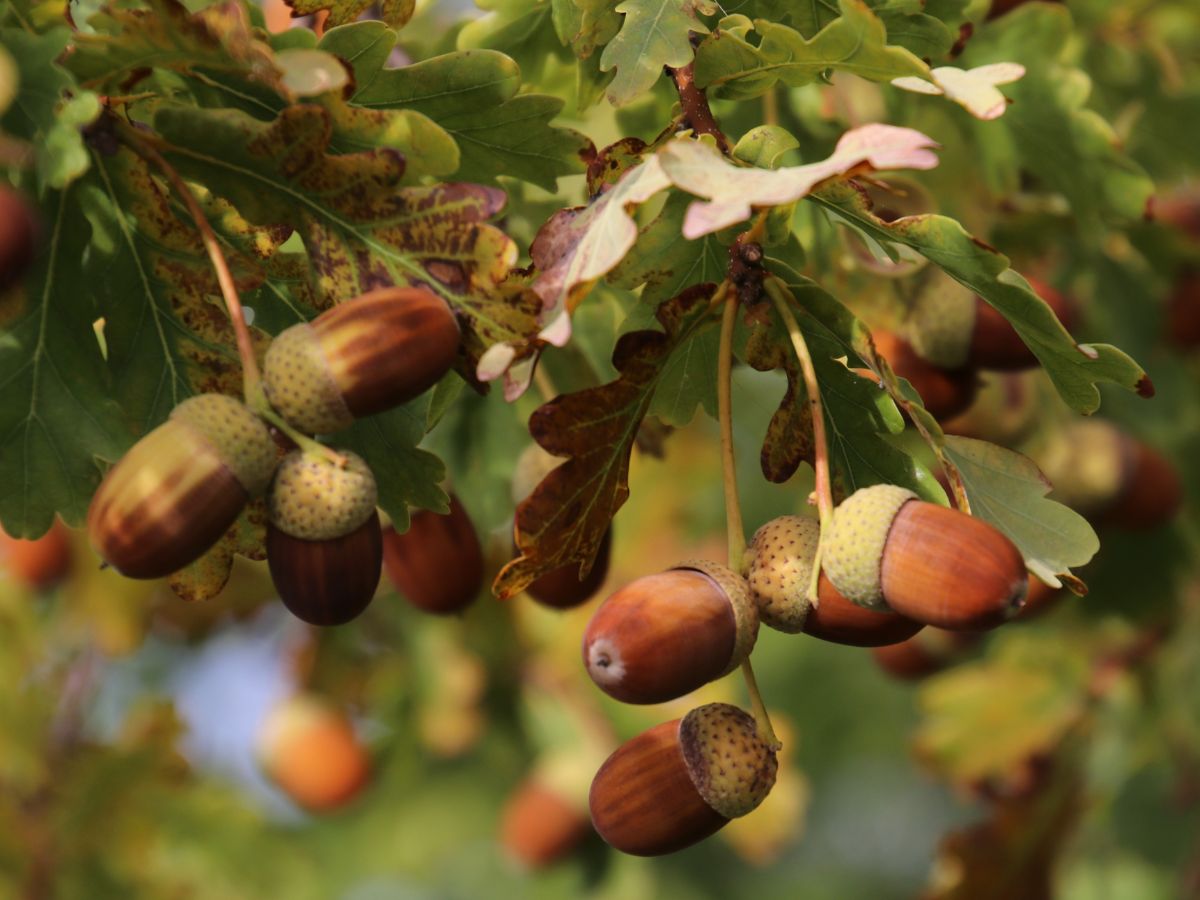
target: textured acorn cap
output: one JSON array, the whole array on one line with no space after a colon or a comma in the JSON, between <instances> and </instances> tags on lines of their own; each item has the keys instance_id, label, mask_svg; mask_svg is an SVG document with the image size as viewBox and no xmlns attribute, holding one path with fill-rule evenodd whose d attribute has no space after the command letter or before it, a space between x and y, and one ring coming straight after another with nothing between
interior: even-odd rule
<instances>
[{"instance_id":1,"label":"textured acorn cap","mask_svg":"<svg viewBox=\"0 0 1200 900\"><path fill-rule=\"evenodd\" d=\"M727 567L705 560L689 560L672 567L676 569L689 569L703 573L716 582L728 599L734 616L736 630L733 650L729 664L720 677L733 671L749 656L756 642L759 625L758 610L750 595L746 580Z\"/></svg>"},{"instance_id":2,"label":"textured acorn cap","mask_svg":"<svg viewBox=\"0 0 1200 900\"><path fill-rule=\"evenodd\" d=\"M812 566L820 536L819 523L811 518L788 515L776 518L763 525L754 535L748 553L750 561L747 581L762 623L785 633L796 633L802 630L811 605L808 595L812 574Z\"/></svg>"},{"instance_id":3,"label":"textured acorn cap","mask_svg":"<svg viewBox=\"0 0 1200 900\"><path fill-rule=\"evenodd\" d=\"M917 496L912 492L900 486L881 484L859 489L835 509L823 551L822 566L831 583L845 598L866 608L886 610L881 581L881 566L884 549L893 520L903 505Z\"/></svg>"},{"instance_id":4,"label":"textured acorn cap","mask_svg":"<svg viewBox=\"0 0 1200 900\"><path fill-rule=\"evenodd\" d=\"M290 423L309 434L331 434L350 426L354 420L335 381L317 335L309 323L300 323L285 330L273 340L265 356L263 366L263 389L272 406Z\"/></svg>"},{"instance_id":5,"label":"textured acorn cap","mask_svg":"<svg viewBox=\"0 0 1200 900\"><path fill-rule=\"evenodd\" d=\"M261 493L269 484L277 462L276 446L265 424L247 407L237 399L226 395L209 393L192 397L179 404L170 414L170 418L187 424L210 442L225 465L233 474L249 495L253 496Z\"/></svg>"},{"instance_id":6,"label":"textured acorn cap","mask_svg":"<svg viewBox=\"0 0 1200 900\"><path fill-rule=\"evenodd\" d=\"M270 519L275 526L290 536L310 541L329 540L343 536L355 530L376 511L377 489L374 477L366 462L355 453L339 451L348 461L344 469L328 459L293 450L280 464L268 500Z\"/></svg>"},{"instance_id":7,"label":"textured acorn cap","mask_svg":"<svg viewBox=\"0 0 1200 900\"><path fill-rule=\"evenodd\" d=\"M939 269L934 269L923 285L904 323L903 335L921 357L942 368L955 369L967 364L976 315L975 294Z\"/></svg>"},{"instance_id":8,"label":"textured acorn cap","mask_svg":"<svg viewBox=\"0 0 1200 900\"><path fill-rule=\"evenodd\" d=\"M758 733L754 718L739 708L726 703L710 703L692 710L683 718L680 727L680 741L689 775L701 796L714 811L729 819L740 817L754 810L768 794L774 784L777 771L776 754Z\"/></svg>"}]
</instances>

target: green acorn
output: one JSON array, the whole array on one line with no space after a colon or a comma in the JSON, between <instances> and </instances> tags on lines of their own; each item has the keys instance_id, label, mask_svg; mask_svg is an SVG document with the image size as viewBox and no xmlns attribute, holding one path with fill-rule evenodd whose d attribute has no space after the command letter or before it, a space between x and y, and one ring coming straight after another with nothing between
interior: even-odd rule
<instances>
[{"instance_id":1,"label":"green acorn","mask_svg":"<svg viewBox=\"0 0 1200 900\"><path fill-rule=\"evenodd\" d=\"M298 618L315 625L329 626L343 624L358 616L372 600L382 572L383 542L378 513L376 481L367 463L354 453L340 451L347 461L343 468L324 456L294 451L281 462L268 498L269 520L266 547L270 572L284 604Z\"/></svg>"},{"instance_id":2,"label":"green acorn","mask_svg":"<svg viewBox=\"0 0 1200 900\"><path fill-rule=\"evenodd\" d=\"M184 401L173 410L167 421L138 441L106 475L88 507L87 529L91 543L102 558L127 577L152 578L167 576L196 560L223 536L251 497L264 491L278 462L276 446L263 422L240 401L221 394L203 394Z\"/></svg>"}]
</instances>

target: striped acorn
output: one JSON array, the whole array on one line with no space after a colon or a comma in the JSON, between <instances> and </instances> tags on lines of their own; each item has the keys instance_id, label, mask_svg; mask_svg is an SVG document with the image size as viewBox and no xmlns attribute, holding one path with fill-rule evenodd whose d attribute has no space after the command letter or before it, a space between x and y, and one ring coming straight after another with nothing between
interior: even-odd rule
<instances>
[{"instance_id":1,"label":"striped acorn","mask_svg":"<svg viewBox=\"0 0 1200 900\"><path fill-rule=\"evenodd\" d=\"M330 434L348 427L357 418L391 409L425 392L451 369L461 340L457 321L446 303L425 287L392 287L372 291L333 307L312 321L289 327L274 339L264 359L263 388L273 407L296 427L311 434Z\"/></svg>"},{"instance_id":2,"label":"striped acorn","mask_svg":"<svg viewBox=\"0 0 1200 900\"><path fill-rule=\"evenodd\" d=\"M384 569L398 591L413 605L429 613L447 615L461 612L475 600L483 584L484 572L483 551L472 520L457 496L450 494L450 510L444 516L427 509L412 512L408 530L400 534L389 526L383 534Z\"/></svg>"},{"instance_id":3,"label":"striped acorn","mask_svg":"<svg viewBox=\"0 0 1200 900\"><path fill-rule=\"evenodd\" d=\"M383 546L379 517L376 509L377 489L374 477L364 460L350 452L340 451L347 461L344 468L322 456L293 451L280 464L268 497L267 557L272 578L284 605L297 617L315 626L341 625L357 617L369 604L381 578Z\"/></svg>"},{"instance_id":4,"label":"striped acorn","mask_svg":"<svg viewBox=\"0 0 1200 900\"><path fill-rule=\"evenodd\" d=\"M89 538L98 555L123 574L137 579L167 576L199 558L223 536L251 497L265 490L277 463L277 449L264 423L237 399L220 394L203 394L185 400L173 410L167 421L139 440L106 475L91 501L86 522Z\"/></svg>"},{"instance_id":5,"label":"striped acorn","mask_svg":"<svg viewBox=\"0 0 1200 900\"><path fill-rule=\"evenodd\" d=\"M1022 554L1005 535L983 521L949 508L917 500L912 492L894 485L876 485L858 490L835 509L823 551L822 566L833 587L852 602L871 609L892 610L912 620L950 630L979 631L1000 624L1015 614L1026 596L1027 578Z\"/></svg>"},{"instance_id":6,"label":"striped acorn","mask_svg":"<svg viewBox=\"0 0 1200 900\"><path fill-rule=\"evenodd\" d=\"M777 774L776 753L758 733L752 716L729 704L713 703L691 710L684 718L655 726L623 744L602 764L591 785L589 803L593 824L602 838L616 849L632 855L653 856L675 852L712 835L731 820L755 810L771 790Z\"/></svg>"},{"instance_id":7,"label":"striped acorn","mask_svg":"<svg viewBox=\"0 0 1200 900\"><path fill-rule=\"evenodd\" d=\"M611 696L626 703L647 704L672 700L732 671L750 654L758 634L758 614L743 578L727 568L705 561L689 561L664 572L638 578L608 597L594 613L583 637L583 662L594 683Z\"/></svg>"},{"instance_id":8,"label":"striped acorn","mask_svg":"<svg viewBox=\"0 0 1200 900\"><path fill-rule=\"evenodd\" d=\"M866 609L850 602L839 594L823 573L820 578L817 605L808 600L812 571L820 531L819 524L813 519L797 516L782 516L768 522L756 532L747 553L749 564L747 581L762 623L786 633L802 632L826 641L857 646L878 646L904 640L921 629L923 625L892 612Z\"/></svg>"}]
</instances>

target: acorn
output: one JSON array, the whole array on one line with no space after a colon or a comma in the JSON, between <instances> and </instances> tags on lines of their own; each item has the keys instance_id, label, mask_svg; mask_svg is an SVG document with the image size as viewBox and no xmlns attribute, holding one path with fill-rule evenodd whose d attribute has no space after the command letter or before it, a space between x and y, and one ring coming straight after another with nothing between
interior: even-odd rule
<instances>
[{"instance_id":1,"label":"acorn","mask_svg":"<svg viewBox=\"0 0 1200 900\"><path fill-rule=\"evenodd\" d=\"M921 358L942 369L955 371L966 367L1010 371L1036 367L1040 362L1005 317L990 304L940 270L936 270L930 275L918 294L902 327L901 335ZM1047 304L1065 326L1073 317L1073 306L1066 297L1047 285L1034 279L1027 279L1031 287Z\"/></svg>"},{"instance_id":2,"label":"acorn","mask_svg":"<svg viewBox=\"0 0 1200 900\"><path fill-rule=\"evenodd\" d=\"M922 630L924 624L889 610L869 609L849 601L838 592L823 571L818 586L818 603L809 612L803 628L804 633L828 642L860 647L875 647L901 642Z\"/></svg>"},{"instance_id":3,"label":"acorn","mask_svg":"<svg viewBox=\"0 0 1200 900\"><path fill-rule=\"evenodd\" d=\"M500 842L510 856L523 866L530 869L541 869L569 855L584 841L591 830L591 824L586 812L578 807L554 787L531 775L522 781L506 801L501 817Z\"/></svg>"},{"instance_id":4,"label":"acorn","mask_svg":"<svg viewBox=\"0 0 1200 900\"><path fill-rule=\"evenodd\" d=\"M677 698L734 670L751 652L758 633L758 614L743 578L728 568L705 561L688 561L667 571L639 578L610 595L593 615L583 637L583 660L590 677L604 692L625 703L642 704L658 703Z\"/></svg>"},{"instance_id":5,"label":"acorn","mask_svg":"<svg viewBox=\"0 0 1200 900\"><path fill-rule=\"evenodd\" d=\"M483 585L484 563L482 547L469 515L457 497L451 493L449 512L444 516L430 510L417 510L412 513L408 530L400 534L389 526L383 533L383 559L385 570L399 593L415 606L429 613L445 615L461 612L475 600Z\"/></svg>"},{"instance_id":6,"label":"acorn","mask_svg":"<svg viewBox=\"0 0 1200 900\"><path fill-rule=\"evenodd\" d=\"M747 582L762 624L787 633L797 633L802 630L811 606L809 595L813 564L820 535L820 526L816 520L793 515L786 515L770 520L756 531L747 550Z\"/></svg>"},{"instance_id":7,"label":"acorn","mask_svg":"<svg viewBox=\"0 0 1200 900\"><path fill-rule=\"evenodd\" d=\"M872 648L871 652L875 661L883 671L900 680L918 680L943 670L958 660L980 640L979 634L968 632L954 632L936 628L926 628L917 634L899 643Z\"/></svg>"},{"instance_id":8,"label":"acorn","mask_svg":"<svg viewBox=\"0 0 1200 900\"><path fill-rule=\"evenodd\" d=\"M70 570L71 560L70 538L66 529L59 520L55 519L49 530L41 537L33 539L14 538L0 527L0 569L28 588L39 591L48 590L64 579Z\"/></svg>"},{"instance_id":9,"label":"acorn","mask_svg":"<svg viewBox=\"0 0 1200 900\"><path fill-rule=\"evenodd\" d=\"M675 852L712 835L731 820L753 811L771 791L777 772L776 753L758 733L754 719L744 711L725 703L711 703L689 711L683 718L655 726L621 745L602 765L591 784L589 803L593 824L602 839L619 851L636 856L655 856Z\"/></svg>"},{"instance_id":10,"label":"acorn","mask_svg":"<svg viewBox=\"0 0 1200 900\"><path fill-rule=\"evenodd\" d=\"M35 256L40 229L35 211L21 193L8 187L0 187L0 291L6 290L20 280L26 273Z\"/></svg>"},{"instance_id":11,"label":"acorn","mask_svg":"<svg viewBox=\"0 0 1200 900\"><path fill-rule=\"evenodd\" d=\"M1187 350L1200 346L1200 269L1188 268L1179 273L1167 299L1166 316L1166 339L1177 348ZM1200 234L1200 222L1196 228Z\"/></svg>"},{"instance_id":12,"label":"acorn","mask_svg":"<svg viewBox=\"0 0 1200 900\"><path fill-rule=\"evenodd\" d=\"M257 751L263 771L298 805L312 812L329 812L344 806L354 799L369 782L371 771L370 757L346 716L325 700L311 695L298 695L283 701L270 712L258 734Z\"/></svg>"},{"instance_id":13,"label":"acorn","mask_svg":"<svg viewBox=\"0 0 1200 900\"><path fill-rule=\"evenodd\" d=\"M891 332L879 330L872 335L876 350L889 363L895 374L909 381L920 396L925 407L935 418L940 420L957 416L970 406L976 394L978 378L973 368L946 369L936 366L920 356L906 340Z\"/></svg>"},{"instance_id":14,"label":"acorn","mask_svg":"<svg viewBox=\"0 0 1200 900\"><path fill-rule=\"evenodd\" d=\"M1026 601L1016 618L1025 620L1039 616L1058 605L1070 592L1062 587L1055 588L1046 584L1034 576L1030 575Z\"/></svg>"},{"instance_id":15,"label":"acorn","mask_svg":"<svg viewBox=\"0 0 1200 900\"><path fill-rule=\"evenodd\" d=\"M961 414L940 423L945 433L983 440L1010 448L1017 446L1029 437L1039 423L1039 414L1043 408L1036 383L1037 374L1032 372L980 372L979 389L972 405Z\"/></svg>"},{"instance_id":16,"label":"acorn","mask_svg":"<svg viewBox=\"0 0 1200 900\"><path fill-rule=\"evenodd\" d=\"M354 453L340 450L346 461L344 468L326 457L297 450L289 454L280 464L268 497L269 518L266 545L270 574L284 604L299 619L317 626L339 626L357 617L369 604L381 578L383 546L379 517L376 510L377 490L374 477L365 461Z\"/></svg>"},{"instance_id":17,"label":"acorn","mask_svg":"<svg viewBox=\"0 0 1200 900\"><path fill-rule=\"evenodd\" d=\"M1148 530L1170 522L1182 503L1183 490L1178 471L1159 451L1126 433L1110 422L1098 419L1083 419L1069 422L1061 432L1037 451L1034 458L1053 486L1050 496L1096 522L1132 530Z\"/></svg>"},{"instance_id":18,"label":"acorn","mask_svg":"<svg viewBox=\"0 0 1200 900\"><path fill-rule=\"evenodd\" d=\"M1029 0L993 0L987 15L987 19L991 20L1001 16L1031 1ZM1063 0L1041 0L1041 2L1063 2Z\"/></svg>"},{"instance_id":19,"label":"acorn","mask_svg":"<svg viewBox=\"0 0 1200 900\"><path fill-rule=\"evenodd\" d=\"M457 355L461 335L456 318L444 301L431 291L421 287L391 287L372 291L333 307L310 322L293 326L280 333L270 345L263 364L263 388L273 407L297 428L312 434L330 434L349 427L355 419L388 410L424 393L449 371Z\"/></svg>"},{"instance_id":20,"label":"acorn","mask_svg":"<svg viewBox=\"0 0 1200 900\"><path fill-rule=\"evenodd\" d=\"M1008 538L989 524L956 510L917 500L912 491L893 485L876 485L858 490L835 509L823 549L822 568L832 584L847 600L868 608L890 610L918 622L952 630L977 631L997 626L1013 616L1023 602L1028 583L1022 554Z\"/></svg>"},{"instance_id":21,"label":"acorn","mask_svg":"<svg viewBox=\"0 0 1200 900\"><path fill-rule=\"evenodd\" d=\"M139 440L106 475L92 499L87 516L87 535L99 555L122 574L135 578L155 578L169 575L199 558L225 534L250 498L262 492L270 481L277 459L276 446L263 422L240 401L221 394L203 394L185 400L172 411L167 421Z\"/></svg>"}]
</instances>

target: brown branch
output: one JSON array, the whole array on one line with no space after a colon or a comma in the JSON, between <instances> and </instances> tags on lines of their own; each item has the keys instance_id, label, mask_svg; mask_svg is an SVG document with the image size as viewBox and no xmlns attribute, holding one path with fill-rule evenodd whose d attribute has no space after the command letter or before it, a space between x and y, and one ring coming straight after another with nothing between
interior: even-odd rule
<instances>
[{"instance_id":1,"label":"brown branch","mask_svg":"<svg viewBox=\"0 0 1200 900\"><path fill-rule=\"evenodd\" d=\"M680 68L666 67L673 80L678 93L683 111L683 122L697 134L711 135L716 139L718 147L727 156L731 149L729 140L721 129L710 108L705 92L694 84L694 62Z\"/></svg>"}]
</instances>

